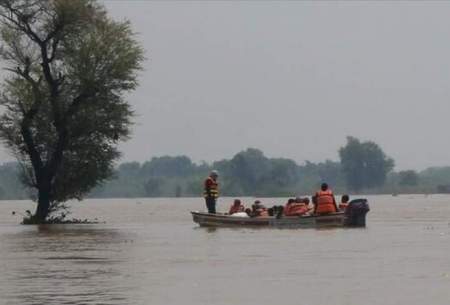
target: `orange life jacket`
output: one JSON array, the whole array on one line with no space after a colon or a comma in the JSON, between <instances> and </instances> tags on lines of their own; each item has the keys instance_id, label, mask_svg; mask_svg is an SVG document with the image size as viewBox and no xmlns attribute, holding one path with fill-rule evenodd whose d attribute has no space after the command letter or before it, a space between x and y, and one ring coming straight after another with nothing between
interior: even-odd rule
<instances>
[{"instance_id":1,"label":"orange life jacket","mask_svg":"<svg viewBox=\"0 0 450 305\"><path fill-rule=\"evenodd\" d=\"M328 189L329 190L323 191L321 190L316 193L317 205L316 210L316 214L326 214L333 213L337 212L336 209L334 201L334 197L332 191Z\"/></svg>"},{"instance_id":2,"label":"orange life jacket","mask_svg":"<svg viewBox=\"0 0 450 305\"><path fill-rule=\"evenodd\" d=\"M245 211L245 207L241 204L242 205L237 206L233 204L233 206L232 204L229 210L229 213L230 215L236 213L240 212L244 212Z\"/></svg>"},{"instance_id":3,"label":"orange life jacket","mask_svg":"<svg viewBox=\"0 0 450 305\"><path fill-rule=\"evenodd\" d=\"M218 182L213 179L214 178L209 177L205 180L204 185L204 197L207 198L213 198L217 199L219 196Z\"/></svg>"},{"instance_id":4,"label":"orange life jacket","mask_svg":"<svg viewBox=\"0 0 450 305\"><path fill-rule=\"evenodd\" d=\"M285 207L284 212L285 216L297 216L304 215L307 211L308 213L308 207L303 203L293 203L291 204L287 204Z\"/></svg>"}]
</instances>

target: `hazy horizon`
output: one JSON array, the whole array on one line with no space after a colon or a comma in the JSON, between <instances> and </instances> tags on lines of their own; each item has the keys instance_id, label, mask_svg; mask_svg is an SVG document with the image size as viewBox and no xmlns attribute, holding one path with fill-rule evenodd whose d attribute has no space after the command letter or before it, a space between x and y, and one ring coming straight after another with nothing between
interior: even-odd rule
<instances>
[{"instance_id":1,"label":"hazy horizon","mask_svg":"<svg viewBox=\"0 0 450 305\"><path fill-rule=\"evenodd\" d=\"M141 86L128 98L136 112L136 124L131 140L121 145L124 156L121 161L143 161L160 155L187 155L195 161L212 161L230 157L248 147L260 148L268 157L286 157L301 163L307 160L314 162L338 159L337 149L346 143L346 136L350 135L378 143L389 156L396 160L396 169L423 169L430 166L450 166L450 143L446 141L447 115L450 111L450 2L384 2L230 1L103 1L114 17L129 19L138 33L148 57L141 79ZM0 160L11 160L2 149Z\"/></svg>"}]
</instances>

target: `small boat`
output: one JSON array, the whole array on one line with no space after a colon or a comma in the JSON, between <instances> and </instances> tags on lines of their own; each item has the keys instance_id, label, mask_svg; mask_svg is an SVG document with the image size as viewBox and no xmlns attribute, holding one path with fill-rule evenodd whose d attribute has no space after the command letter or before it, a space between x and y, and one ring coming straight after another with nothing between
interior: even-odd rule
<instances>
[{"instance_id":1,"label":"small boat","mask_svg":"<svg viewBox=\"0 0 450 305\"><path fill-rule=\"evenodd\" d=\"M203 227L267 227L290 228L316 228L339 227L365 227L366 223L366 213L370 210L366 199L359 199L351 202L344 212L340 212L326 215L288 216L242 217L236 217L232 215L220 213L212 214L204 212L192 211L193 221Z\"/></svg>"}]
</instances>

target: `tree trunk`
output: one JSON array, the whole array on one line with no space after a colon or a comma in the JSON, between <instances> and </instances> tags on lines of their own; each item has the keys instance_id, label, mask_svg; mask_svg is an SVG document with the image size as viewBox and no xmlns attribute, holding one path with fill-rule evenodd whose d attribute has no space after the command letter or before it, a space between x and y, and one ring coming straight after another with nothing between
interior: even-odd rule
<instances>
[{"instance_id":1,"label":"tree trunk","mask_svg":"<svg viewBox=\"0 0 450 305\"><path fill-rule=\"evenodd\" d=\"M35 216L38 223L44 223L49 213L50 205L50 191L47 187L43 189L39 188L38 203Z\"/></svg>"}]
</instances>

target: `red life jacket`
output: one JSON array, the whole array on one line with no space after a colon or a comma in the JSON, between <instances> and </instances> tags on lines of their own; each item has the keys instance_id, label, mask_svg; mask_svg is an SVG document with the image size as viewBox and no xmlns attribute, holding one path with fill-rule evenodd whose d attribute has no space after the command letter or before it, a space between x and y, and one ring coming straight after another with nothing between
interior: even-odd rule
<instances>
[{"instance_id":1,"label":"red life jacket","mask_svg":"<svg viewBox=\"0 0 450 305\"><path fill-rule=\"evenodd\" d=\"M209 177L205 180L204 185L204 197L207 198L213 198L217 199L219 196L218 182L213 179L214 178Z\"/></svg>"},{"instance_id":2,"label":"red life jacket","mask_svg":"<svg viewBox=\"0 0 450 305\"><path fill-rule=\"evenodd\" d=\"M317 205L316 210L316 214L326 214L333 213L337 212L335 207L334 198L333 194L331 190L327 189L326 191L319 191L316 193Z\"/></svg>"}]
</instances>

